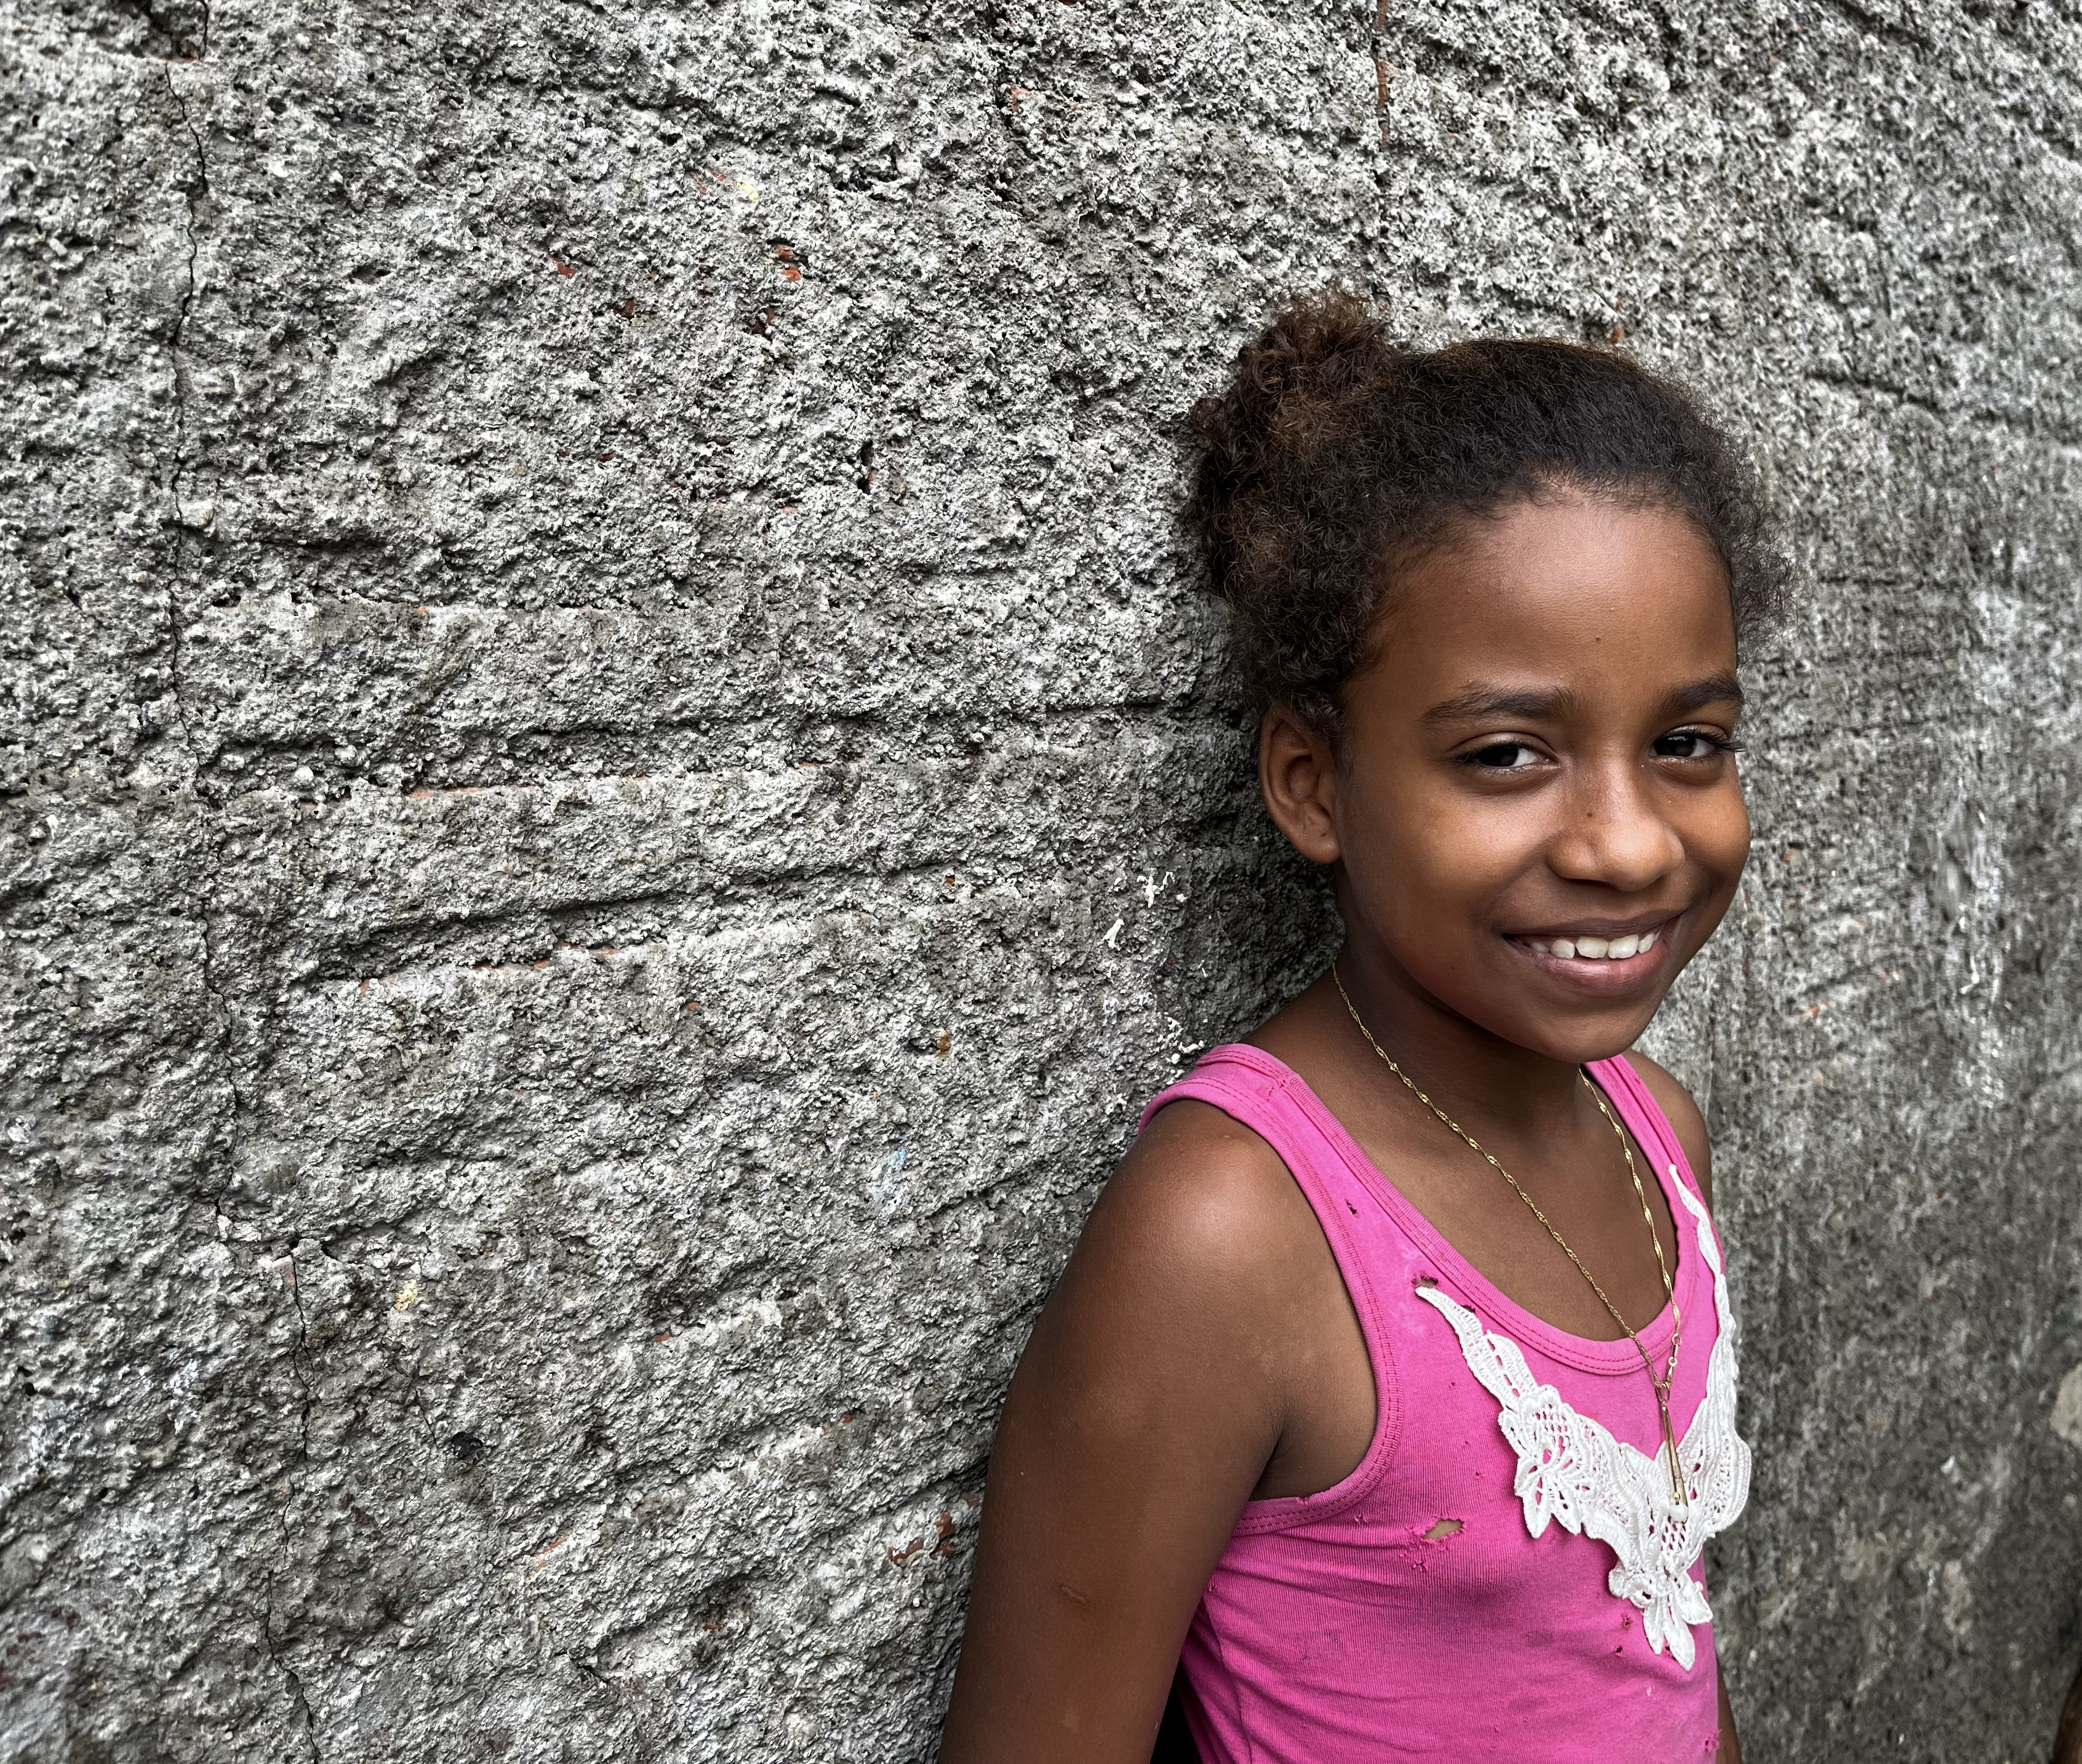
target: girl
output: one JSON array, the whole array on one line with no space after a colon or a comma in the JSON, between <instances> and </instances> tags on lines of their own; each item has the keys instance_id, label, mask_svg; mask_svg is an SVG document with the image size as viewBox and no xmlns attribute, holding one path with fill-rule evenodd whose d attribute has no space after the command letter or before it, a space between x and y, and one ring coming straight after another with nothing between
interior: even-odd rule
<instances>
[{"instance_id":1,"label":"girl","mask_svg":"<svg viewBox=\"0 0 2082 1764\"><path fill-rule=\"evenodd\" d=\"M1231 616L1234 659L1260 707L1259 781L1272 819L1333 880L1346 937L1331 968L1241 1043L1218 1047L1152 1104L1025 1350L993 1455L971 1606L942 1753L945 1764L1144 1764L1174 1675L1193 1742L1207 1763L1436 1758L1650 1764L1739 1752L1717 1669L1700 1552L1744 1505L1750 1454L1734 1429L1736 1360L1702 1117L1681 1085L1631 1047L1733 897L1750 836L1736 766L1737 643L1775 610L1785 576L1748 474L1685 394L1613 353L1549 342L1486 342L1406 353L1356 299L1337 294L1293 306L1241 355L1228 390L1194 412L1203 455L1188 514Z\"/></svg>"}]
</instances>

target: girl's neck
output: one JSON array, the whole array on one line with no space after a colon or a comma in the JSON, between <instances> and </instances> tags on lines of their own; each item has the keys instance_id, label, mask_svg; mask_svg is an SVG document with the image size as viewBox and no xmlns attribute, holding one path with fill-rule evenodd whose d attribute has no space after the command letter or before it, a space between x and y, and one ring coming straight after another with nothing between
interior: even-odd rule
<instances>
[{"instance_id":1,"label":"girl's neck","mask_svg":"<svg viewBox=\"0 0 2082 1764\"><path fill-rule=\"evenodd\" d=\"M1558 1132L1578 1119L1584 1100L1577 1066L1503 1039L1440 1004L1391 958L1349 937L1336 959L1336 977L1351 1007L1375 1043L1404 1071L1416 1086L1449 1113L1519 1133L1537 1135ZM1378 1067L1376 1056L1355 1029L1355 1059ZM1347 1007L1333 987L1330 1003L1342 1017ZM1380 1076L1395 1084L1383 1066Z\"/></svg>"}]
</instances>

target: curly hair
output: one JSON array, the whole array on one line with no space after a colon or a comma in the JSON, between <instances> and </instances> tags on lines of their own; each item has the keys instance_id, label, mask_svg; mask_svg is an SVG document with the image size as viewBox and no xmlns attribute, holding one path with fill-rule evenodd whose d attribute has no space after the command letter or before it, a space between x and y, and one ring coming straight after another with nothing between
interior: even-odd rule
<instances>
[{"instance_id":1,"label":"curly hair","mask_svg":"<svg viewBox=\"0 0 2082 1764\"><path fill-rule=\"evenodd\" d=\"M1186 421L1199 457L1184 517L1229 614L1233 659L1259 709L1281 701L1329 735L1339 731L1342 684L1366 660L1370 634L1395 574L1469 522L1573 488L1631 507L1664 507L1688 520L1713 545L1726 572L1739 639L1756 636L1784 611L1790 575L1752 471L1687 391L1613 350L1548 339L1481 339L1420 352L1391 341L1374 309L1352 293L1335 290L1295 300L1240 353L1226 388L1194 405Z\"/></svg>"}]
</instances>

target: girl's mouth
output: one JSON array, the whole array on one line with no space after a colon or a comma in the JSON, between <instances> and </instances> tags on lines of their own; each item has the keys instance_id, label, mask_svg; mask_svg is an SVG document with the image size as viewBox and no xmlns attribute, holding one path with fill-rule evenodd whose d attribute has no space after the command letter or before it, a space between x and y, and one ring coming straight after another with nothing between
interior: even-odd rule
<instances>
[{"instance_id":1,"label":"girl's mouth","mask_svg":"<svg viewBox=\"0 0 2082 1764\"><path fill-rule=\"evenodd\" d=\"M1532 958L1543 969L1578 982L1617 991L1648 975L1661 965L1675 921L1672 917L1638 930L1601 934L1588 932L1538 935L1512 934L1507 940Z\"/></svg>"}]
</instances>

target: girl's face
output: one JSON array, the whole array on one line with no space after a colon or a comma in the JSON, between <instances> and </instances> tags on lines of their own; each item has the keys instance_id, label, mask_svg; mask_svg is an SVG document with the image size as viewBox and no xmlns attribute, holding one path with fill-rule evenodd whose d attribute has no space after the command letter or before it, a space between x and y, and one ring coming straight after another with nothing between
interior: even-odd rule
<instances>
[{"instance_id":1,"label":"girl's face","mask_svg":"<svg viewBox=\"0 0 2082 1764\"><path fill-rule=\"evenodd\" d=\"M1388 980L1516 1045L1575 1063L1629 1047L1729 906L1746 858L1750 828L1731 747L1740 704L1728 582L1710 543L1679 516L1572 497L1486 520L1398 576L1373 661L1347 684L1345 747L1340 763L1317 738L1269 718L1263 751L1268 802L1305 854L1335 865L1349 932Z\"/></svg>"}]
</instances>

